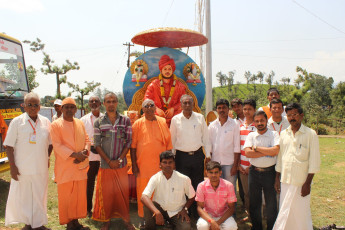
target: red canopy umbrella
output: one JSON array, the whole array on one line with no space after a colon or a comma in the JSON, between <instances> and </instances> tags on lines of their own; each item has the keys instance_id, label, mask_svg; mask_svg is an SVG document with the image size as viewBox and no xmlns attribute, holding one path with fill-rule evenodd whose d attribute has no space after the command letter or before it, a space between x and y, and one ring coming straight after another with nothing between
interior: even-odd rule
<instances>
[{"instance_id":1,"label":"red canopy umbrella","mask_svg":"<svg viewBox=\"0 0 345 230\"><path fill-rule=\"evenodd\" d=\"M167 27L163 28L159 28L147 30L139 33L134 36L131 41L136 44L152 47L160 47L179 48L197 46L203 45L207 43L208 39L202 34L196 31L191 30L187 29Z\"/></svg>"}]
</instances>

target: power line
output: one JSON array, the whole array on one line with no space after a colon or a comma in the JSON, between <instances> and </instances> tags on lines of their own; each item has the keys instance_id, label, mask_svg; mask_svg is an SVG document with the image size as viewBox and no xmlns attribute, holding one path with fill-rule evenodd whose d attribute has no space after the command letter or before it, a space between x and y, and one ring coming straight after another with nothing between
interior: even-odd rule
<instances>
[{"instance_id":1,"label":"power line","mask_svg":"<svg viewBox=\"0 0 345 230\"><path fill-rule=\"evenodd\" d=\"M321 40L330 40L341 39L345 39L345 37L334 37L330 38L308 38L294 39L290 39L272 40L260 40L254 41L256 40L248 41L239 40L237 41L215 41L215 43L263 43L280 42L287 42L304 41Z\"/></svg>"},{"instance_id":2,"label":"power line","mask_svg":"<svg viewBox=\"0 0 345 230\"><path fill-rule=\"evenodd\" d=\"M345 34L345 32L344 32L331 24L326 21L314 13L303 6L294 0L292 0L294 3L306 11L310 14L312 15L321 21L337 31L343 34Z\"/></svg>"},{"instance_id":3,"label":"power line","mask_svg":"<svg viewBox=\"0 0 345 230\"><path fill-rule=\"evenodd\" d=\"M174 0L172 0L172 1L168 10L162 23L162 26L164 26L164 25L169 13L174 2Z\"/></svg>"}]
</instances>

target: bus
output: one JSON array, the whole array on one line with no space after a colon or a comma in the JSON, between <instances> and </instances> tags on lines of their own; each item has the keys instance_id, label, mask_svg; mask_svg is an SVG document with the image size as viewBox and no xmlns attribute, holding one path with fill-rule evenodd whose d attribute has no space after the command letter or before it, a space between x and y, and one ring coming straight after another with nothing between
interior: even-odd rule
<instances>
[{"instance_id":1,"label":"bus","mask_svg":"<svg viewBox=\"0 0 345 230\"><path fill-rule=\"evenodd\" d=\"M24 59L23 48L20 41L0 32L0 130L1 128L0 137L0 173L6 171L10 168L5 148L4 148L3 144L10 121L24 112L23 107L24 97L29 91L28 81Z\"/></svg>"}]
</instances>

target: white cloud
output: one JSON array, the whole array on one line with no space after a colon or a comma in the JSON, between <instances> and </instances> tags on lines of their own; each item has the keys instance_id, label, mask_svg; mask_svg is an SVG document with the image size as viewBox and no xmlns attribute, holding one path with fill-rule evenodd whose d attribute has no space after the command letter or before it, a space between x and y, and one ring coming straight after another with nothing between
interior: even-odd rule
<instances>
[{"instance_id":1,"label":"white cloud","mask_svg":"<svg viewBox=\"0 0 345 230\"><path fill-rule=\"evenodd\" d=\"M43 11L44 9L44 7L41 1L42 0L0 0L0 9L10 10L14 11L18 13L28 13L38 11Z\"/></svg>"}]
</instances>

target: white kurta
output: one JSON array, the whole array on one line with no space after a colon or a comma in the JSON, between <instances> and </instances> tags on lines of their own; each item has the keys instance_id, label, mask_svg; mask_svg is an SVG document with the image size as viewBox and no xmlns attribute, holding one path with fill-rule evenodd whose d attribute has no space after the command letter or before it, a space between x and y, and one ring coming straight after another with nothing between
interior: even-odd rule
<instances>
[{"instance_id":1,"label":"white kurta","mask_svg":"<svg viewBox=\"0 0 345 230\"><path fill-rule=\"evenodd\" d=\"M302 187L283 183L281 183L280 208L279 213L274 226L273 230L287 230L291 229L296 230L312 230L313 228L311 215L310 204L310 193L308 196L304 197L301 196L301 191Z\"/></svg>"},{"instance_id":2,"label":"white kurta","mask_svg":"<svg viewBox=\"0 0 345 230\"><path fill-rule=\"evenodd\" d=\"M11 182L6 208L5 225L21 223L29 225L34 228L47 224L47 196L48 174L48 148L51 143L49 134L50 128L50 120L38 114L37 124L25 113L12 120L10 124L4 144L6 146L10 146L14 148L14 160L20 174L17 181L12 179ZM29 122L30 121L36 131L36 144L29 143L30 137L34 132Z\"/></svg>"}]
</instances>

